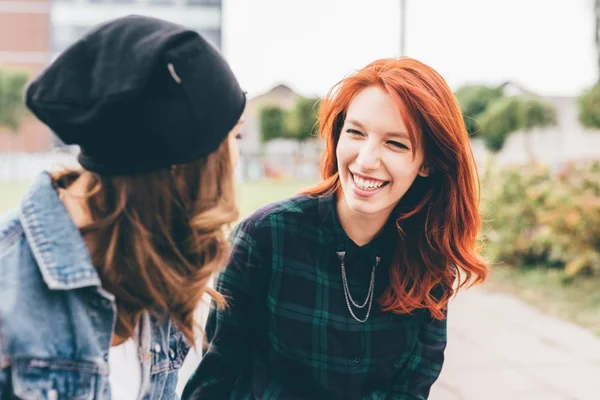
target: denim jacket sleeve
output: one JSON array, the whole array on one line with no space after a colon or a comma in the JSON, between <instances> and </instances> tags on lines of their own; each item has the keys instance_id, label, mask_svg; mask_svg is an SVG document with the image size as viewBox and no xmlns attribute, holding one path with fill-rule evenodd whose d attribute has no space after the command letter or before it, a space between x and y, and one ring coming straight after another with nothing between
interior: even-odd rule
<instances>
[{"instance_id":1,"label":"denim jacket sleeve","mask_svg":"<svg viewBox=\"0 0 600 400\"><path fill-rule=\"evenodd\" d=\"M12 395L12 390L11 385L9 380L10 374L10 368L11 367L4 365L8 363L5 362L7 356L4 350L5 343L3 339L3 331L2 333L3 323L0 316L0 399L10 398Z\"/></svg>"},{"instance_id":2,"label":"denim jacket sleeve","mask_svg":"<svg viewBox=\"0 0 600 400\"><path fill-rule=\"evenodd\" d=\"M0 398L5 398L8 392L8 386L7 377L8 373L7 368L2 368L4 369L0 369Z\"/></svg>"},{"instance_id":3,"label":"denim jacket sleeve","mask_svg":"<svg viewBox=\"0 0 600 400\"><path fill-rule=\"evenodd\" d=\"M179 396L176 393L176 389L178 381L178 370L169 373L166 379L165 388L161 400L179 400Z\"/></svg>"},{"instance_id":4,"label":"denim jacket sleeve","mask_svg":"<svg viewBox=\"0 0 600 400\"><path fill-rule=\"evenodd\" d=\"M177 390L179 371L190 349L190 345L181 330L179 330L175 324L170 323L169 336L169 369L165 381L164 388L160 400L179 400L179 395L177 394Z\"/></svg>"},{"instance_id":5,"label":"denim jacket sleeve","mask_svg":"<svg viewBox=\"0 0 600 400\"><path fill-rule=\"evenodd\" d=\"M17 227L18 218L15 210L0 215L0 301L5 305L11 303L12 299L1 283L3 281L7 281L6 265L3 265L2 258L17 249L14 245L21 232ZM11 371L9 361L10 357L7 351L6 325L6 321L3 314L7 310L0 310L0 399L9 398L12 396L12 390L10 378Z\"/></svg>"}]
</instances>

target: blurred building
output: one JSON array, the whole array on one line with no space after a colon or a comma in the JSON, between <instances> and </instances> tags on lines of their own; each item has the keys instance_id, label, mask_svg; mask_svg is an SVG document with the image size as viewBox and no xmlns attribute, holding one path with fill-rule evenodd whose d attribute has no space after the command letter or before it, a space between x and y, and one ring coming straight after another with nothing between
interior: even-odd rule
<instances>
[{"instance_id":1,"label":"blurred building","mask_svg":"<svg viewBox=\"0 0 600 400\"><path fill-rule=\"evenodd\" d=\"M555 167L572 161L600 159L600 131L584 128L580 123L578 117L578 102L576 97L568 96L539 96L541 100L554 108L556 112L557 121L556 125L544 128L536 128L528 132L519 131L512 134L508 137L502 149L496 156L496 162L501 166L521 165L531 161L527 149L529 147L536 161ZM475 157L481 165L485 165L489 153L486 149L481 139L473 139L472 144ZM504 86L506 94L511 96L536 95L526 88L513 82L506 82Z\"/></svg>"},{"instance_id":2,"label":"blurred building","mask_svg":"<svg viewBox=\"0 0 600 400\"><path fill-rule=\"evenodd\" d=\"M0 68L13 68L27 71L33 75L37 73L70 45L93 27L108 20L132 14L152 16L181 24L198 31L218 49L222 49L222 0L0 0ZM10 132L6 129L0 129L0 152L45 152L59 144L47 128L29 115L23 122L18 132Z\"/></svg>"},{"instance_id":3,"label":"blurred building","mask_svg":"<svg viewBox=\"0 0 600 400\"><path fill-rule=\"evenodd\" d=\"M184 25L200 32L217 48L221 49L222 21L222 0L52 0L50 13L51 27L51 46L54 57L94 26L105 21L119 17L132 14L145 15L160 18Z\"/></svg>"},{"instance_id":4,"label":"blurred building","mask_svg":"<svg viewBox=\"0 0 600 400\"><path fill-rule=\"evenodd\" d=\"M298 99L299 95L286 85L280 84L266 92L249 99L248 100L246 109L244 113L244 121L243 138L241 144L241 149L242 154L254 155L259 153L261 149L260 120L259 122L261 108L268 106L278 106L286 110L292 109Z\"/></svg>"},{"instance_id":5,"label":"blurred building","mask_svg":"<svg viewBox=\"0 0 600 400\"><path fill-rule=\"evenodd\" d=\"M49 18L50 6L50 0L39 1L29 0L0 0L0 65L36 72L45 66L50 58L49 47L50 22Z\"/></svg>"},{"instance_id":6,"label":"blurred building","mask_svg":"<svg viewBox=\"0 0 600 400\"><path fill-rule=\"evenodd\" d=\"M300 95L288 86L280 84L264 93L249 99L244 114L244 125L242 139L240 143L241 162L238 171L240 178L244 180L260 179L266 177L273 177L290 178L306 180L315 180L318 172L317 166L322 148L322 143L318 140L308 140L301 145L297 141L289 139L276 139L262 144L260 129L260 113L262 108L269 106L278 106L288 111L294 107Z\"/></svg>"},{"instance_id":7,"label":"blurred building","mask_svg":"<svg viewBox=\"0 0 600 400\"><path fill-rule=\"evenodd\" d=\"M0 0L0 68L15 69L26 71L32 75L44 68L51 59L50 40L51 29L50 18L50 12L51 4L50 0ZM18 132L13 132L5 128L0 130L0 151L20 151L33 152L46 151L51 145L51 137L44 126L33 118L29 117L24 120Z\"/></svg>"},{"instance_id":8,"label":"blurred building","mask_svg":"<svg viewBox=\"0 0 600 400\"><path fill-rule=\"evenodd\" d=\"M263 157L263 148L260 131L260 112L263 107L270 106L279 106L287 110L291 109L295 103L298 96L292 89L285 85L277 85L266 92L249 99L244 114L244 124L242 136L240 143L240 153L241 157L238 172L243 180L261 178L264 172Z\"/></svg>"}]
</instances>

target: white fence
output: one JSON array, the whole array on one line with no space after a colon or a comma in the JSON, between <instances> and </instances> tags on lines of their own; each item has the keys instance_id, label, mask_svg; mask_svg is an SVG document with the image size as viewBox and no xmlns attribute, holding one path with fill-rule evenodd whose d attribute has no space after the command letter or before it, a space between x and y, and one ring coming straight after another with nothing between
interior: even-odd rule
<instances>
[{"instance_id":1,"label":"white fence","mask_svg":"<svg viewBox=\"0 0 600 400\"><path fill-rule=\"evenodd\" d=\"M79 165L74 154L61 152L50 152L48 153L0 153L0 181L5 182L30 182L40 171L47 170L53 171L57 169L77 167Z\"/></svg>"},{"instance_id":2,"label":"white fence","mask_svg":"<svg viewBox=\"0 0 600 400\"><path fill-rule=\"evenodd\" d=\"M319 159L315 157L310 158L293 156L285 154L274 155L266 157L246 154L241 156L240 162L236 171L236 178L241 181L254 180L277 176L284 179L309 180L313 181L318 179L318 165ZM0 182L30 182L40 171L61 169L67 167L71 168L79 166L75 154L54 152L46 153L0 153Z\"/></svg>"}]
</instances>

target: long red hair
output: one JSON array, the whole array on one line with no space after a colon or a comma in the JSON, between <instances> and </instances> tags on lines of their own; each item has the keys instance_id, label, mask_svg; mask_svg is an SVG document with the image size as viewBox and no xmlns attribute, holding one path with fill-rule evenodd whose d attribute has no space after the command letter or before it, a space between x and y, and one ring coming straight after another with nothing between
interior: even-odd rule
<instances>
[{"instance_id":1,"label":"long red hair","mask_svg":"<svg viewBox=\"0 0 600 400\"><path fill-rule=\"evenodd\" d=\"M375 86L387 92L395 101L408 130L415 153L417 144L423 146L425 154L425 165L431 170L427 178L418 177L394 210L398 232L397 244L390 272L390 284L380 300L383 309L397 313L409 313L426 307L434 318L442 319L448 302L457 289L483 282L487 274L487 264L478 253L477 238L481 223L479 211L479 180L470 142L457 101L444 79L432 68L414 59L401 58L377 60L339 82L332 88L320 105L319 120L320 134L327 144L320 166L323 182L303 192L313 196L322 196L341 192L337 166L336 149L346 112L353 97L366 87Z\"/></svg>"}]
</instances>

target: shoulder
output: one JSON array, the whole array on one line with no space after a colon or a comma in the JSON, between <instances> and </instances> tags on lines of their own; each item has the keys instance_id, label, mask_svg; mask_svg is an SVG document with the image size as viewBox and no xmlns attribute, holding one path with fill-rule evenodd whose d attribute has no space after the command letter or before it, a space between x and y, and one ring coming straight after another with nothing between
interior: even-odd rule
<instances>
[{"instance_id":1,"label":"shoulder","mask_svg":"<svg viewBox=\"0 0 600 400\"><path fill-rule=\"evenodd\" d=\"M262 257L268 256L275 252L280 251L285 242L289 242L295 237L294 232L307 231L317 225L318 207L319 199L303 195L298 195L269 204L257 210L234 227L230 240L234 255L241 251L258 255Z\"/></svg>"},{"instance_id":2,"label":"shoulder","mask_svg":"<svg viewBox=\"0 0 600 400\"><path fill-rule=\"evenodd\" d=\"M318 212L318 199L307 195L297 195L264 206L254 212L248 217L238 224L237 229L241 229L247 232L250 231L268 230L283 224L292 224L296 222L303 222L317 216Z\"/></svg>"}]
</instances>

